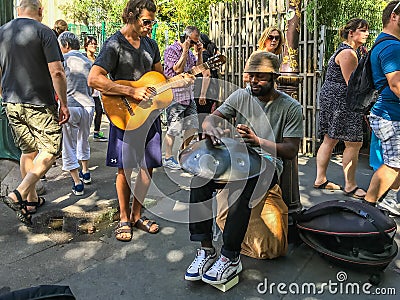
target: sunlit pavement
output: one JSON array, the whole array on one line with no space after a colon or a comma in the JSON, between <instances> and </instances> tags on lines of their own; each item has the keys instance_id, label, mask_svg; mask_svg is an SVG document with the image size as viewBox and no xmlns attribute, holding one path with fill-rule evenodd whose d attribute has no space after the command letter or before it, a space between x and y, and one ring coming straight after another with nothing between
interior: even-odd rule
<instances>
[{"instance_id":1,"label":"sunlit pavement","mask_svg":"<svg viewBox=\"0 0 400 300\"><path fill-rule=\"evenodd\" d=\"M49 172L45 184L47 191L45 197L47 202L34 217L41 221L42 230L29 230L17 221L13 212L4 205L0 204L0 295L9 291L44 284L69 285L77 299L182 299L285 299L382 299L384 294L400 293L400 266L399 255L386 269L379 288L367 286L369 275L335 266L323 259L306 245L290 245L287 256L272 260L257 260L242 256L244 270L240 275L239 284L224 294L208 284L186 282L183 274L193 258L197 244L190 242L187 223L190 175L183 172L160 168L154 172L154 181L149 191L145 204L147 208L143 215L156 219L162 229L157 235L151 235L134 229L132 242L123 243L115 240L111 226L99 226L94 234L83 233L68 235L68 230L77 230L79 222L59 231L48 228L48 216L78 216L84 218L97 213L105 214L116 207L115 177L116 169L105 167L106 143L91 142L92 151L91 165L92 185L85 185L85 195L80 197L71 193L72 184L69 175L61 171L60 160ZM313 182L315 174L315 158L300 156L299 161L299 171L301 202L306 208L322 201L348 198L339 191L332 192L313 189ZM367 189L372 173L365 156L361 156L357 176L360 187ZM337 159L333 157L328 173L329 179L343 185L342 167ZM107 122L103 122L103 130L108 131ZM359 288L357 295L357 289L345 289L351 285ZM221 246L220 238L215 244ZM395 299L399 296L384 296Z\"/></svg>"}]
</instances>

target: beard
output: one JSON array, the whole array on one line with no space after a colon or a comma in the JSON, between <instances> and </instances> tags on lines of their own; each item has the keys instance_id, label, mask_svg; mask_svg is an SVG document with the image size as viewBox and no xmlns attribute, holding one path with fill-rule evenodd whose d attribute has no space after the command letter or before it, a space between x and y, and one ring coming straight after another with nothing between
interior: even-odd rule
<instances>
[{"instance_id":1,"label":"beard","mask_svg":"<svg viewBox=\"0 0 400 300\"><path fill-rule=\"evenodd\" d=\"M273 89L273 82L269 82L269 83L265 85L261 85L255 84L256 85L251 85L251 91L253 96L255 96L260 97L269 95Z\"/></svg>"}]
</instances>

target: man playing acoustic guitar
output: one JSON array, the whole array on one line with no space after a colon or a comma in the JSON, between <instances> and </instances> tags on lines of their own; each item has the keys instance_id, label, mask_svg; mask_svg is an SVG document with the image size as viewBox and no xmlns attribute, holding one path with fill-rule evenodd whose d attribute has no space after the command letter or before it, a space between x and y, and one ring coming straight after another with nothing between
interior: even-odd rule
<instances>
[{"instance_id":1,"label":"man playing acoustic guitar","mask_svg":"<svg viewBox=\"0 0 400 300\"><path fill-rule=\"evenodd\" d=\"M89 75L88 82L89 86L98 90L105 95L121 95L118 100L129 98L142 104L150 103L154 92L152 88L144 87L134 87L115 83L116 80L132 80L136 81L149 71L163 72L160 60L160 53L157 43L148 37L155 22L156 6L152 0L129 0L122 14L124 26L106 41L96 59ZM120 221L115 231L116 239L122 241L130 241L132 237L132 225L149 233L155 233L159 232L159 226L154 222L141 215L141 208L151 182L153 168L162 166L161 155L161 124L158 110L154 110L140 127L134 130L126 131L119 128L110 123L109 139L106 165L118 168L116 187L120 210ZM133 168L141 168L138 172L133 190L133 198L132 208L128 207L131 194L130 183ZM185 74L182 78L183 83L188 84L193 83L193 76Z\"/></svg>"}]
</instances>

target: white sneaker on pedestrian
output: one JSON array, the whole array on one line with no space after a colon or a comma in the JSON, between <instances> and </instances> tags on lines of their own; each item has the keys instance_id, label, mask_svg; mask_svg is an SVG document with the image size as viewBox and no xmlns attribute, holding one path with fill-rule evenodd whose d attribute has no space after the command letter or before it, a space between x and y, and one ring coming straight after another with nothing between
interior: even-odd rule
<instances>
[{"instance_id":1,"label":"white sneaker on pedestrian","mask_svg":"<svg viewBox=\"0 0 400 300\"><path fill-rule=\"evenodd\" d=\"M185 280L192 281L202 280L201 279L203 275L211 266L215 261L216 259L216 253L215 248L213 253L210 253L213 251L209 250L206 250L203 248L199 249L197 249L197 253L195 258L188 268L185 274Z\"/></svg>"},{"instance_id":2,"label":"white sneaker on pedestrian","mask_svg":"<svg viewBox=\"0 0 400 300\"><path fill-rule=\"evenodd\" d=\"M394 191L389 191L389 192L385 198L380 202L377 204L378 208L386 210L391 214L395 216L400 216L400 203L398 203L397 198L397 193Z\"/></svg>"},{"instance_id":3,"label":"white sneaker on pedestrian","mask_svg":"<svg viewBox=\"0 0 400 300\"><path fill-rule=\"evenodd\" d=\"M181 167L179 163L177 162L173 156L169 157L171 158L165 159L163 161L163 166L171 169L177 170L181 169Z\"/></svg>"},{"instance_id":4,"label":"white sneaker on pedestrian","mask_svg":"<svg viewBox=\"0 0 400 300\"><path fill-rule=\"evenodd\" d=\"M242 271L242 266L241 262L240 257L233 261L221 254L217 261L214 263L202 277L202 281L211 284L221 284L225 283L233 278Z\"/></svg>"}]
</instances>

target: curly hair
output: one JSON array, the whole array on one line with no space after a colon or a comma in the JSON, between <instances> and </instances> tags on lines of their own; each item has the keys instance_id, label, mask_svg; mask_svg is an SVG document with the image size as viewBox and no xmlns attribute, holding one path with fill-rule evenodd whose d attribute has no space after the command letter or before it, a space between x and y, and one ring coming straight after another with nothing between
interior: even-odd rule
<instances>
[{"instance_id":1,"label":"curly hair","mask_svg":"<svg viewBox=\"0 0 400 300\"><path fill-rule=\"evenodd\" d=\"M153 0L129 0L127 4L123 11L122 15L122 19L125 25L126 24L130 24L137 20L139 17L143 9L145 9L151 12L156 12L156 6Z\"/></svg>"}]
</instances>

